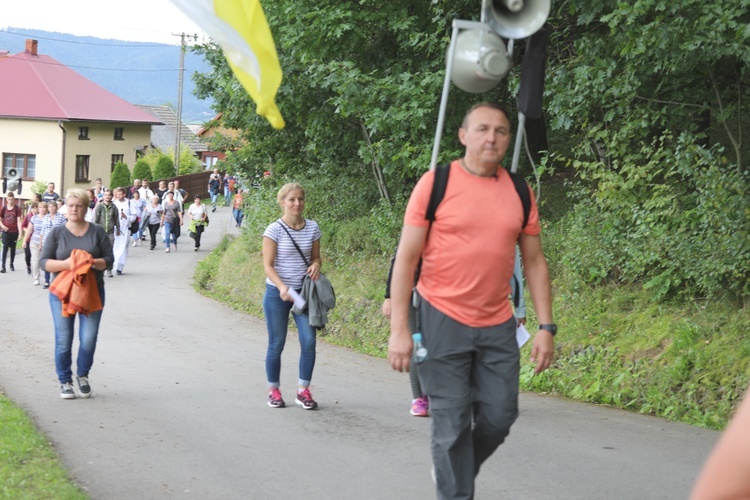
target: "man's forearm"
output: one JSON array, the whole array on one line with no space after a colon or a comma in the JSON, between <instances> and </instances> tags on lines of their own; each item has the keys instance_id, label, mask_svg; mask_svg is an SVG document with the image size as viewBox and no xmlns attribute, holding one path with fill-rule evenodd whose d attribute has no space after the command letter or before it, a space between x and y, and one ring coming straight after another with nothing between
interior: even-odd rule
<instances>
[{"instance_id":1,"label":"man's forearm","mask_svg":"<svg viewBox=\"0 0 750 500\"><path fill-rule=\"evenodd\" d=\"M546 261L542 260L529 267L525 267L526 280L536 312L537 318L540 324L546 324L553 323L551 289Z\"/></svg>"}]
</instances>

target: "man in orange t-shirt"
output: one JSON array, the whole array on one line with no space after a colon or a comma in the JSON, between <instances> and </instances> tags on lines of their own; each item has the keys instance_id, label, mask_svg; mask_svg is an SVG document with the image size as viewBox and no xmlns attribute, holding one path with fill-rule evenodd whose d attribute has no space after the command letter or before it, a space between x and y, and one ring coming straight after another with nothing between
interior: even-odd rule
<instances>
[{"instance_id":1,"label":"man in orange t-shirt","mask_svg":"<svg viewBox=\"0 0 750 500\"><path fill-rule=\"evenodd\" d=\"M549 367L553 359L555 326L552 322L551 293L547 266L541 243L538 210L533 196L527 225L523 227L523 207L509 174L500 165L511 141L510 122L505 111L495 103L480 103L467 112L458 135L466 150L463 158L452 163L445 195L436 212L434 222L430 225L425 216L434 178L434 170L425 174L414 189L407 208L392 277L392 311L389 361L396 371L409 371L413 344L408 322L408 308L417 263L422 259L420 277L417 285L419 326L428 355L418 368L420 381L429 400L433 417L432 434L432 454L438 498L473 498L475 477L484 461L502 444L518 414L518 385L520 358L515 333L516 325L509 299L516 243L520 248L528 285L540 325L534 339L531 356L537 374Z\"/></svg>"}]
</instances>

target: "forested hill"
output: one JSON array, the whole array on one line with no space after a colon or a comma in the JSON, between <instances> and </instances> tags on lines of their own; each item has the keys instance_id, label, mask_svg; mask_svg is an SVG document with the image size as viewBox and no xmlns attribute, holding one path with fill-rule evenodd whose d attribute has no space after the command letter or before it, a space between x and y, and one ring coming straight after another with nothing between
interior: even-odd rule
<instances>
[{"instance_id":1,"label":"forested hill","mask_svg":"<svg viewBox=\"0 0 750 500\"><path fill-rule=\"evenodd\" d=\"M175 109L178 101L178 81L180 58L178 45L170 45L112 40L27 29L9 28L0 32L0 50L7 50L12 54L25 51L25 39L38 39L38 53L50 56L132 104L159 105L172 105ZM201 56L187 52L185 59L185 70L182 117L184 122L205 122L214 116L210 100L199 100L193 94L194 85L191 76L196 71L204 72L208 70ZM180 40L175 36L176 43Z\"/></svg>"}]
</instances>

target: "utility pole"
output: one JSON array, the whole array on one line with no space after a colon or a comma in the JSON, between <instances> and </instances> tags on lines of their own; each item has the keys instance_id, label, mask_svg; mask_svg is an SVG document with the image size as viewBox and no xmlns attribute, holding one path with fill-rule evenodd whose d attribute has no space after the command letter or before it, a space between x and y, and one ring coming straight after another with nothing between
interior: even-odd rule
<instances>
[{"instance_id":1,"label":"utility pole","mask_svg":"<svg viewBox=\"0 0 750 500\"><path fill-rule=\"evenodd\" d=\"M179 176L181 138L182 116L183 81L184 75L184 63L186 48L186 38L197 40L198 36L196 35L188 35L184 33L182 33L173 36L180 36L181 40L180 47L180 62L178 84L177 118L175 144L175 159L174 163L175 169L175 174Z\"/></svg>"},{"instance_id":2,"label":"utility pole","mask_svg":"<svg viewBox=\"0 0 750 500\"><path fill-rule=\"evenodd\" d=\"M180 48L180 63L178 81L177 121L176 126L175 149L175 158L174 162L175 170L175 175L179 175L180 154L181 136L181 132L182 120L181 122L182 108L183 87L184 69L185 43L186 33L182 33L179 35L181 39Z\"/></svg>"}]
</instances>

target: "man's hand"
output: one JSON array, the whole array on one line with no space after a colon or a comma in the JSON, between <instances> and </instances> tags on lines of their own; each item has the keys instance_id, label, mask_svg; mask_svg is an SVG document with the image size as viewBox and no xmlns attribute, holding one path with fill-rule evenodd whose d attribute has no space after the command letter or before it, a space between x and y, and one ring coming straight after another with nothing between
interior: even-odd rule
<instances>
[{"instance_id":1,"label":"man's hand","mask_svg":"<svg viewBox=\"0 0 750 500\"><path fill-rule=\"evenodd\" d=\"M552 334L546 330L539 330L534 339L530 360L536 363L535 374L539 374L550 366L554 358L554 340Z\"/></svg>"},{"instance_id":2,"label":"man's hand","mask_svg":"<svg viewBox=\"0 0 750 500\"><path fill-rule=\"evenodd\" d=\"M392 330L389 341L388 356L389 361L393 369L400 372L409 372L410 367L410 363L413 347L413 341L408 329L404 332L397 332Z\"/></svg>"},{"instance_id":3,"label":"man's hand","mask_svg":"<svg viewBox=\"0 0 750 500\"><path fill-rule=\"evenodd\" d=\"M382 305L381 311L384 316L389 319L390 319L391 315L391 300L392 299L389 298L385 299Z\"/></svg>"}]
</instances>

